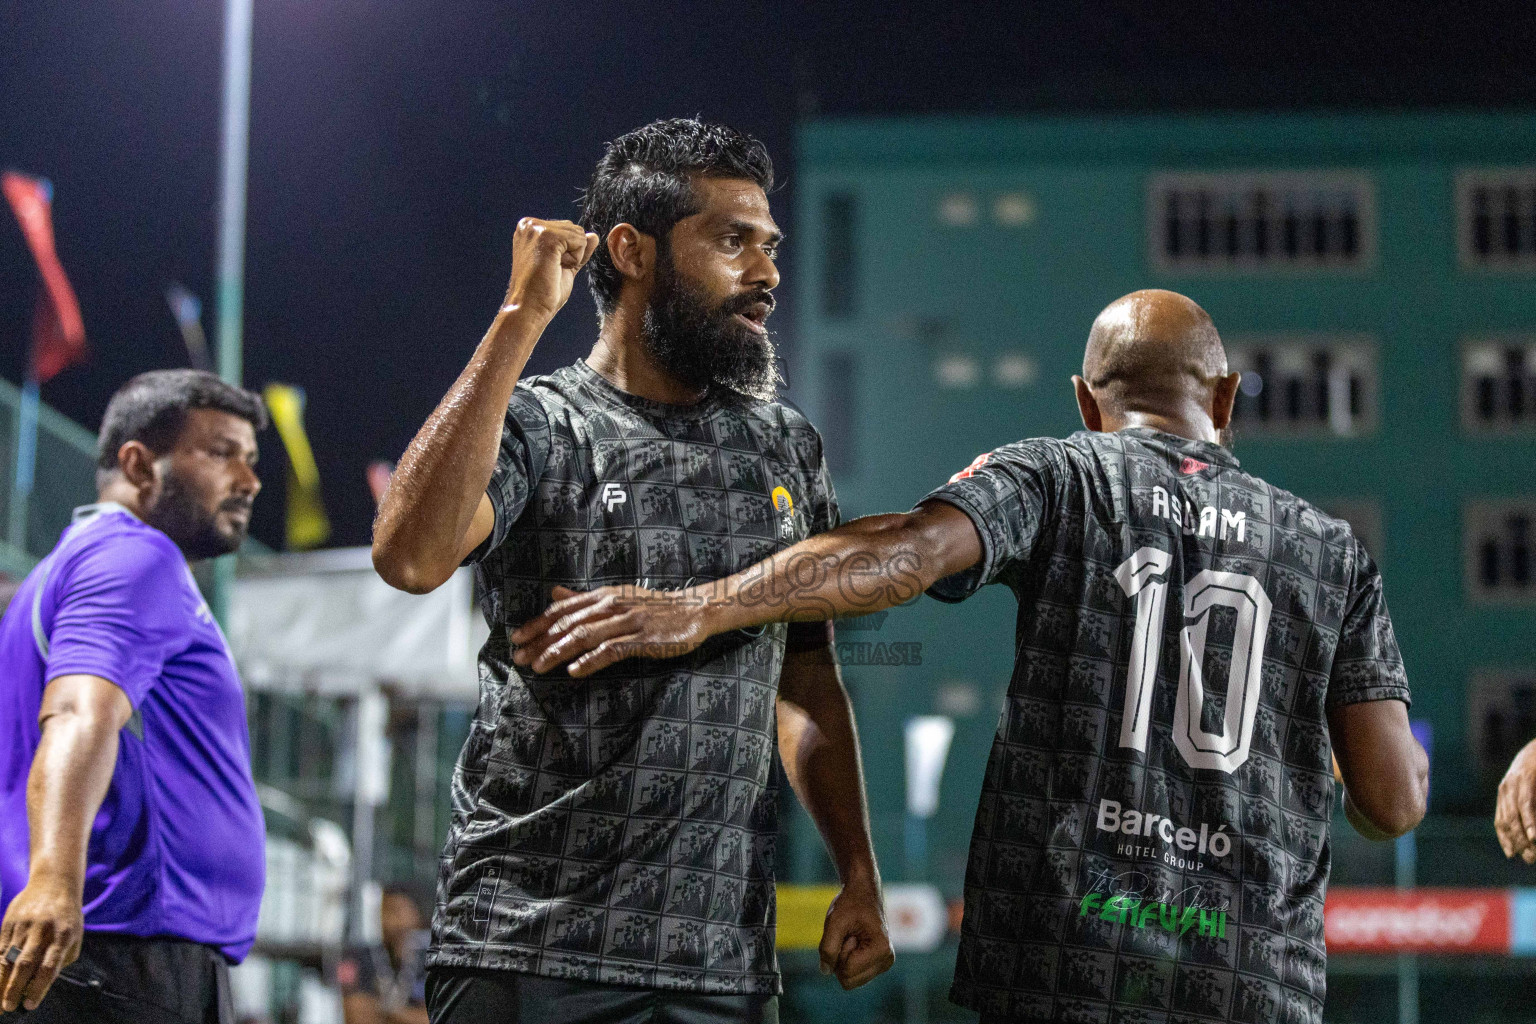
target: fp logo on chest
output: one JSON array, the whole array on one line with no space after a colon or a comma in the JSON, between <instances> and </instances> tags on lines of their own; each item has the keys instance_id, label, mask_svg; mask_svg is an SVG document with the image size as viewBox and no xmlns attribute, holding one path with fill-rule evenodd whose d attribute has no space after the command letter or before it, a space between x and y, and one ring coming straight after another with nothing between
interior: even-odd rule
<instances>
[{"instance_id":1,"label":"fp logo on chest","mask_svg":"<svg viewBox=\"0 0 1536 1024\"><path fill-rule=\"evenodd\" d=\"M627 503L628 497L627 493L620 484L610 482L605 484L602 491L601 498L607 512L611 513L619 506Z\"/></svg>"}]
</instances>

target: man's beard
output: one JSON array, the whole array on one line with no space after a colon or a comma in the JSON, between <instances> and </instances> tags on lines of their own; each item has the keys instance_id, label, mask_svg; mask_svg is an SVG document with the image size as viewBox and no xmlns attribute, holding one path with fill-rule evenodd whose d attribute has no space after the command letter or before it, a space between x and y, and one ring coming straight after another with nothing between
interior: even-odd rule
<instances>
[{"instance_id":1,"label":"man's beard","mask_svg":"<svg viewBox=\"0 0 1536 1024\"><path fill-rule=\"evenodd\" d=\"M244 540L246 528L237 526L231 535L220 531L215 515L200 505L192 492L173 473L166 473L157 502L146 514L145 521L166 534L178 546L190 562L235 552ZM249 499L230 498L220 506L220 510L249 509Z\"/></svg>"},{"instance_id":2,"label":"man's beard","mask_svg":"<svg viewBox=\"0 0 1536 1024\"><path fill-rule=\"evenodd\" d=\"M684 385L701 390L715 383L763 401L772 401L782 380L776 361L775 347L768 335L755 333L734 318L758 302L773 307L775 299L765 290L734 297L714 307L677 275L669 252L659 244L654 291L642 322L642 341L660 367Z\"/></svg>"}]
</instances>

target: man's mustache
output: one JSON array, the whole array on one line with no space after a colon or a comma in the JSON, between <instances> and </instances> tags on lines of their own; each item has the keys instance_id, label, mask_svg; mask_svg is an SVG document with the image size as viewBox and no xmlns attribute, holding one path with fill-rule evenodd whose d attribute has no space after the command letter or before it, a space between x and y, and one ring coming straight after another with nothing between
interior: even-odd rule
<instances>
[{"instance_id":1,"label":"man's mustache","mask_svg":"<svg viewBox=\"0 0 1536 1024\"><path fill-rule=\"evenodd\" d=\"M724 312L728 314L740 313L754 305L761 303L767 305L770 315L776 307L776 300L770 292L762 291L742 295L728 301L723 308Z\"/></svg>"}]
</instances>

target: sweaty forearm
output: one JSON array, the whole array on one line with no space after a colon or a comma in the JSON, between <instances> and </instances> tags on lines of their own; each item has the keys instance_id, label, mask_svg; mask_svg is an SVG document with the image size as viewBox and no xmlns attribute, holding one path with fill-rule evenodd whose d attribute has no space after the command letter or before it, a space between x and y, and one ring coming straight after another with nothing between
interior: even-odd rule
<instances>
[{"instance_id":1,"label":"sweaty forearm","mask_svg":"<svg viewBox=\"0 0 1536 1024\"><path fill-rule=\"evenodd\" d=\"M879 882L871 841L862 767L851 706L829 650L786 658L778 706L779 753L791 787L816 824L844 884L857 880Z\"/></svg>"},{"instance_id":2,"label":"sweaty forearm","mask_svg":"<svg viewBox=\"0 0 1536 1024\"><path fill-rule=\"evenodd\" d=\"M29 872L32 883L44 878L70 885L77 894L83 885L88 841L92 823L108 790L117 757L119 739L116 725L105 717L65 712L48 717L28 776L27 799L29 834Z\"/></svg>"},{"instance_id":3,"label":"sweaty forearm","mask_svg":"<svg viewBox=\"0 0 1536 1024\"><path fill-rule=\"evenodd\" d=\"M983 553L981 538L966 513L949 504L934 500L909 513L865 517L811 538L730 577L681 590L660 592L613 586L582 594L556 587L550 607L512 632L514 663L543 673L568 660L571 674L581 677L630 656L673 657L698 647L705 639L735 629L780 621L811 621L872 613L914 599L935 582L977 564Z\"/></svg>"},{"instance_id":4,"label":"sweaty forearm","mask_svg":"<svg viewBox=\"0 0 1536 1024\"><path fill-rule=\"evenodd\" d=\"M802 542L732 576L693 588L694 596L703 599L711 634L776 621L808 621L873 613L912 600L939 579L975 564L980 552L973 530L960 512L943 505L949 514L935 515L926 507L910 513L867 516Z\"/></svg>"},{"instance_id":5,"label":"sweaty forearm","mask_svg":"<svg viewBox=\"0 0 1536 1024\"><path fill-rule=\"evenodd\" d=\"M514 388L547 321L514 308L504 308L496 317L467 366L412 441L400 461L380 507L374 530L373 556L376 568L390 584L409 590L433 589L449 576L461 558L460 547L495 468L504 421Z\"/></svg>"}]
</instances>

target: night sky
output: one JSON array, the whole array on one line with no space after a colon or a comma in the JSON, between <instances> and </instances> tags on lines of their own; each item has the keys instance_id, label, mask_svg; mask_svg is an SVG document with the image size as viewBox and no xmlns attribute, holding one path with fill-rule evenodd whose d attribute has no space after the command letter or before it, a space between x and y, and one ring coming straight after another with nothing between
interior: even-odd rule
<instances>
[{"instance_id":1,"label":"night sky","mask_svg":"<svg viewBox=\"0 0 1536 1024\"><path fill-rule=\"evenodd\" d=\"M475 346L505 289L512 227L520 216L566 217L605 140L657 117L697 114L755 133L771 148L783 186L772 202L789 235L776 329L794 371L794 126L801 116L941 111L1032 112L1415 107L1536 107L1536 4L1423 4L1382 19L1372 5L1339 3L1104 4L646 3L439 3L372 0L256 0L245 334L247 385L281 379L308 390L307 419L338 544L367 543L372 510L363 469L372 458L396 458ZM0 165L52 178L60 255L80 296L93 358L44 386L44 399L94 431L109 394L134 372L186 363L182 343L162 297L167 282L180 279L202 297L212 336L222 4L211 0L0 2ZM7 210L0 228L0 375L20 379L37 275ZM535 352L530 371L544 372L584 354L596 332L584 282ZM283 462L275 432L263 436L266 497L258 502L255 534L280 545Z\"/></svg>"}]
</instances>

